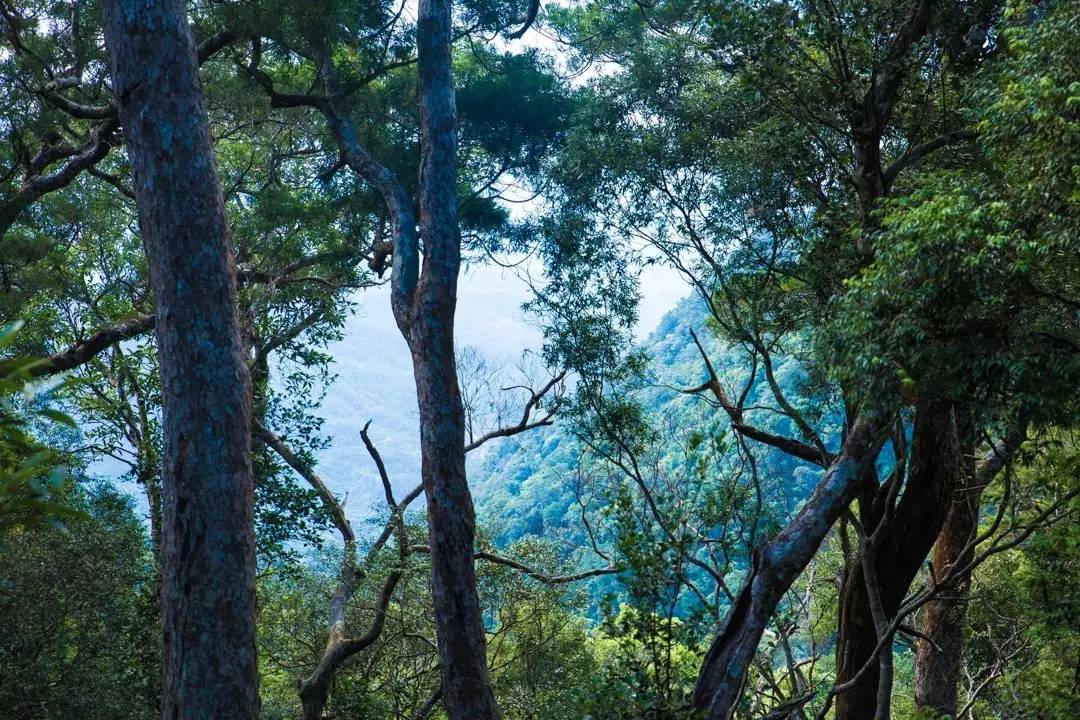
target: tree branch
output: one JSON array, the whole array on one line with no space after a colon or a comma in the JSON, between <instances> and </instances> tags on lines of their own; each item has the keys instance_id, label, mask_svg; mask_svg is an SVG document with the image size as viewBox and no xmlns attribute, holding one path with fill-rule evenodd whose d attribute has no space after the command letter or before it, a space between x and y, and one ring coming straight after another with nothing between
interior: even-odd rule
<instances>
[{"instance_id":1,"label":"tree branch","mask_svg":"<svg viewBox=\"0 0 1080 720\"><path fill-rule=\"evenodd\" d=\"M304 461L291 450L281 438L268 429L259 420L253 420L254 434L273 449L288 465L309 483L319 496L325 508L346 544L355 543L355 535L342 506L319 475Z\"/></svg>"},{"instance_id":2,"label":"tree branch","mask_svg":"<svg viewBox=\"0 0 1080 720\"><path fill-rule=\"evenodd\" d=\"M717 402L730 417L733 429L746 437L781 450L788 454L821 467L827 467L835 460L835 456L809 444L790 438L773 434L744 422L743 410L732 402L721 384L717 373L695 332L690 329L690 334L702 357L710 378L702 385L681 391L687 394L699 394L706 391L711 392Z\"/></svg>"},{"instance_id":3,"label":"tree branch","mask_svg":"<svg viewBox=\"0 0 1080 720\"><path fill-rule=\"evenodd\" d=\"M53 173L45 175L36 175L27 179L17 191L9 198L0 203L0 239L4 235L22 211L41 196L69 185L81 172L95 165L105 157L116 140L115 134L120 122L115 116L99 124L92 132L92 139L85 148Z\"/></svg>"},{"instance_id":4,"label":"tree branch","mask_svg":"<svg viewBox=\"0 0 1080 720\"><path fill-rule=\"evenodd\" d=\"M900 171L909 166L917 163L926 156L939 149L956 143L977 138L977 132L967 129L962 129L945 133L924 143L912 147L908 147L903 154L887 167L884 173L887 186L891 186Z\"/></svg>"},{"instance_id":5,"label":"tree branch","mask_svg":"<svg viewBox=\"0 0 1080 720\"><path fill-rule=\"evenodd\" d=\"M561 575L549 575L536 570L514 559L488 551L476 551L474 555L474 559L487 561L515 569L526 575L546 584L564 584L594 577L618 573L620 569L615 566L603 567L571 574ZM412 545L408 550L413 553L430 554L430 547L426 545Z\"/></svg>"},{"instance_id":6,"label":"tree branch","mask_svg":"<svg viewBox=\"0 0 1080 720\"><path fill-rule=\"evenodd\" d=\"M29 369L30 375L34 377L44 377L75 368L90 361L100 353L113 344L139 336L154 328L156 320L155 315L144 315L124 321L113 326L99 330L88 338L79 341L67 349L40 360Z\"/></svg>"},{"instance_id":7,"label":"tree branch","mask_svg":"<svg viewBox=\"0 0 1080 720\"><path fill-rule=\"evenodd\" d=\"M534 23L538 15L541 5L540 0L531 0L523 23L520 28L512 32L506 34L506 39L518 39L522 37Z\"/></svg>"},{"instance_id":8,"label":"tree branch","mask_svg":"<svg viewBox=\"0 0 1080 720\"><path fill-rule=\"evenodd\" d=\"M467 444L464 449L467 454L494 439L513 436L535 428L552 425L554 416L550 413L539 420L530 422L532 412L539 407L544 397L554 388L565 379L567 373L565 369L554 377L538 391L532 391L523 411L523 415L517 424L496 429L487 433Z\"/></svg>"}]
</instances>

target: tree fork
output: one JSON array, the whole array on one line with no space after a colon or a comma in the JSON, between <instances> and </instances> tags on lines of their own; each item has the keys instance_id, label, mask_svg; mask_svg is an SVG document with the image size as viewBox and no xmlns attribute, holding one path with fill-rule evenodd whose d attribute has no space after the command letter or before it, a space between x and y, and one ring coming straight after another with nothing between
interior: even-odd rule
<instances>
[{"instance_id":1,"label":"tree fork","mask_svg":"<svg viewBox=\"0 0 1080 720\"><path fill-rule=\"evenodd\" d=\"M780 600L812 558L834 523L855 496L864 467L875 459L881 446L881 423L874 418L860 417L853 425L838 456L829 466L824 477L794 520L777 537L754 550L748 575L738 593L721 631L713 641L702 665L692 699L694 706L705 709L708 720L728 720L734 712L751 663L763 633Z\"/></svg>"},{"instance_id":2,"label":"tree fork","mask_svg":"<svg viewBox=\"0 0 1080 720\"><path fill-rule=\"evenodd\" d=\"M894 501L902 478L896 475L879 490L872 507L861 507L862 524L868 534L873 533L875 581L864 571L865 562L856 559L855 566L847 573L842 591L837 648L837 682L842 684L851 680L871 657L879 641L872 610L869 583L874 582L884 613L890 618L895 615L944 522L959 470L959 440L953 402L936 399L919 401L914 422L911 467L898 504ZM859 677L851 688L837 695L835 712L837 720L860 720L874 717L879 708L879 693L888 690L879 687L878 661ZM891 653L891 643L882 653Z\"/></svg>"}]
</instances>

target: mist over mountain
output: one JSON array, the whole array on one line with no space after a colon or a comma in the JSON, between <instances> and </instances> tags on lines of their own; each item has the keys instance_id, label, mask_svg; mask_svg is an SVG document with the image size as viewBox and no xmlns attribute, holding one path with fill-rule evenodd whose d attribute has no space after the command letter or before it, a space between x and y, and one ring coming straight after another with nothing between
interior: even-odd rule
<instances>
[{"instance_id":1,"label":"mist over mountain","mask_svg":"<svg viewBox=\"0 0 1080 720\"><path fill-rule=\"evenodd\" d=\"M374 506L382 512L382 488L374 466L358 437L365 422L372 421L369 431L385 462L396 492L406 492L420 481L420 459L415 389L408 349L392 318L387 286L366 290L355 297L355 312L345 325L343 339L326 349L333 357L336 379L328 389L318 414L324 419L323 432L332 443L317 454L318 469L336 493L346 498L346 510L354 522L369 517ZM469 267L461 278L455 331L459 348L481 348L484 359L492 366L512 366L524 352L537 352L542 342L541 332L525 318L522 306L529 298L530 289L512 269L485 265ZM671 311L687 288L675 272L656 267L640 274L639 336L649 338L670 332L666 329L680 311ZM470 455L470 470L487 483L493 482L499 457L509 462L516 444L502 440Z\"/></svg>"}]
</instances>

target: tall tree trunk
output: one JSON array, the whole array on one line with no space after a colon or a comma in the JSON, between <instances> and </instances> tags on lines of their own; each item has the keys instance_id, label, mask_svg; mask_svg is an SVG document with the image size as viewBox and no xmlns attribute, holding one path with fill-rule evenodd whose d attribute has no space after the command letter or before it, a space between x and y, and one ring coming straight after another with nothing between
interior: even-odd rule
<instances>
[{"instance_id":1,"label":"tall tree trunk","mask_svg":"<svg viewBox=\"0 0 1080 720\"><path fill-rule=\"evenodd\" d=\"M875 565L882 607L889 619L895 615L944 522L959 469L958 431L952 402L931 400L918 403L914 424L911 467L900 499L893 512L887 506L887 490L884 485L871 507L860 507L861 523L869 534L882 522L888 523L875 549ZM836 655L838 684L849 682L870 658L878 643L867 590L866 576L857 560L846 575L842 591ZM836 720L866 720L875 717L878 711L879 663L875 661L851 688L837 696L835 710ZM891 643L882 651L891 653Z\"/></svg>"},{"instance_id":2,"label":"tall tree trunk","mask_svg":"<svg viewBox=\"0 0 1080 720\"><path fill-rule=\"evenodd\" d=\"M965 462L960 484L956 488L945 524L933 549L931 565L936 578L945 578L953 568L962 568L944 596L931 600L923 611L921 632L933 644L922 639L917 646L915 668L915 691L917 708L933 710L944 715L955 716L957 709L959 673L963 657L964 629L971 578L971 568L964 569L974 557L973 541L976 537L983 490L1000 470L1010 461L1021 444L1026 433L1026 424L1021 421L1003 440L998 442L979 463Z\"/></svg>"},{"instance_id":3,"label":"tall tree trunk","mask_svg":"<svg viewBox=\"0 0 1080 720\"><path fill-rule=\"evenodd\" d=\"M420 0L417 30L422 164L419 190L420 232L425 255L407 334L412 355L420 416L422 476L426 494L431 551L433 600L441 673L442 701L451 720L487 720L499 717L487 669L486 640L477 591L474 564L475 514L465 472L465 420L456 371L453 334L460 255L460 237L457 212L456 110L451 61L452 0Z\"/></svg>"},{"instance_id":4,"label":"tall tree trunk","mask_svg":"<svg viewBox=\"0 0 1080 720\"><path fill-rule=\"evenodd\" d=\"M390 301L396 322L411 350L420 419L423 488L426 496L431 552L433 603L440 664L442 701L450 720L494 720L498 715L487 667L485 634L476 587L474 560L475 515L465 473L464 414L455 364L453 331L461 253L457 211L456 107L452 71L452 0L420 0L417 27L421 156L419 191L419 224L413 213L413 202L396 176L359 143L359 133L345 104L330 51L321 51L320 63L331 96L316 105L323 113L349 167L372 184L382 196L391 217L393 245ZM422 269L418 269L420 240L424 250Z\"/></svg>"},{"instance_id":5,"label":"tall tree trunk","mask_svg":"<svg viewBox=\"0 0 1080 720\"><path fill-rule=\"evenodd\" d=\"M164 631L163 716L169 720L253 719L258 716L254 586L255 575L250 444L250 381L238 333L235 272L222 193L218 179L198 73L196 51L182 0L105 0L104 11L105 39L111 55L114 87L128 150L156 311L156 330L162 379L163 434L162 533L163 559L162 611Z\"/></svg>"},{"instance_id":6,"label":"tall tree trunk","mask_svg":"<svg viewBox=\"0 0 1080 720\"><path fill-rule=\"evenodd\" d=\"M880 426L876 421L863 417L854 423L839 455L830 465L824 477L795 519L774 539L756 549L752 556L750 570L729 611L723 628L713 641L702 665L693 696L694 706L707 709L706 716L709 720L728 720L733 714L749 668L763 633L780 600L813 557L832 525L854 498L867 465L874 462L880 447L878 437Z\"/></svg>"}]
</instances>

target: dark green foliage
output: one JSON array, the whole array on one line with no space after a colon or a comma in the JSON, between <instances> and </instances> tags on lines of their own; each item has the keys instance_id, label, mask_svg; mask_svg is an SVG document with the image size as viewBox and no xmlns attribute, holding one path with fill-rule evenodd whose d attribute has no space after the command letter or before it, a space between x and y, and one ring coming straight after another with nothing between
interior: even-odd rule
<instances>
[{"instance_id":1,"label":"dark green foliage","mask_svg":"<svg viewBox=\"0 0 1080 720\"><path fill-rule=\"evenodd\" d=\"M1075 173L1079 162L1080 130L1075 119L1080 73L1061 53L1078 42L1078 12L1072 3L1053 4L1037 22L1024 22L1021 6L1009 6L999 40L999 59L983 68L963 94L965 120L979 133L977 162L928 169L908 177L880 211L881 230L874 239L875 261L847 283L847 291L837 303L827 349L839 358L841 375L869 380L875 392L884 392L899 378L907 393L930 388L993 407L1009 397L1046 421L1067 421L1077 410L1068 390L1076 386L1078 328L1075 303L1080 232Z\"/></svg>"},{"instance_id":2,"label":"dark green foliage","mask_svg":"<svg viewBox=\"0 0 1080 720\"><path fill-rule=\"evenodd\" d=\"M981 531L1009 538L1056 507L1016 548L991 556L973 571L959 697L979 720L1065 720L1077 706L1077 461L1080 307L1078 3L986 0L931 3L925 31L899 58L889 59L899 30L924 4L894 0L543 3L536 28L559 41L494 42L524 21L528 1L466 0L455 4L453 61L458 117L458 211L467 262L522 259L536 291L526 310L545 333L543 360L571 372L564 392L541 408L559 413L555 425L488 444L470 462L482 550L506 555L535 573L482 559L476 563L494 687L504 720L683 720L701 662L760 546L796 514L822 478L821 467L745 437L709 388L704 355L750 427L835 453L858 412L870 407L893 419L874 485L864 490L772 613L734 716L756 720L796 699L813 718L838 674L834 656L845 581L860 558L854 524L909 455L915 409L925 399L954 401L967 461L1022 424L1029 443L979 496ZM109 135L107 155L58 186L23 203L23 190L91 144L112 96L100 34L99 3L26 1L0 6L0 318L26 320L20 334L0 337L0 717L82 719L159 717L157 587L150 535L127 498L83 480L64 483L57 466L118 458L118 474L145 495L153 527L161 466L159 363L151 331L109 343L50 395L80 421L80 434L21 394L26 377L14 359L58 354L105 329L155 312L121 135ZM375 186L349 169L316 101L333 96L355 121L359 141L416 198L420 169L414 6L379 0L189 4L196 41L230 36L200 67L237 263L241 333L253 376L255 415L312 468L329 443L319 407L339 379L329 347L342 340L357 295L387 278L390 216ZM253 447L260 577L259 642L263 718L291 720L301 714L297 689L321 657L342 559L324 503L269 446ZM383 634L337 670L326 711L337 718L413 718L436 689L439 675L423 517L410 517L413 551L388 607ZM641 274L657 264L680 271L692 294L644 342L635 342ZM384 581L400 564L394 539L361 565L345 628L353 638L371 629ZM892 718L930 718L915 707L916 612L893 639ZM566 585L538 579L593 569L604 574ZM874 99L898 70L894 104ZM357 524L360 551L383 529ZM868 194L865 178L880 169L888 179ZM333 438L341 453L359 447L353 436ZM934 581L921 570L908 595ZM858 144L876 117L880 136ZM382 351L357 337L361 357ZM411 396L386 399L412 409Z\"/></svg>"},{"instance_id":3,"label":"dark green foliage","mask_svg":"<svg viewBox=\"0 0 1080 720\"><path fill-rule=\"evenodd\" d=\"M34 389L29 380L34 362L13 358L0 366L0 534L22 528L31 528L48 523L57 528L63 528L62 520L78 516L78 512L56 499L67 479L67 467L63 463L63 454L39 442L33 435L34 421L74 429L75 423L69 416L40 402L34 395ZM22 323L16 322L0 328L0 349L14 341Z\"/></svg>"},{"instance_id":4,"label":"dark green foliage","mask_svg":"<svg viewBox=\"0 0 1080 720\"><path fill-rule=\"evenodd\" d=\"M64 502L80 514L66 521L65 528L5 529L0 537L0 612L5 620L0 625L0 712L4 717L83 720L148 719L159 715L160 632L156 612L157 587L145 528L130 499L107 487L84 481L64 494Z\"/></svg>"},{"instance_id":5,"label":"dark green foliage","mask_svg":"<svg viewBox=\"0 0 1080 720\"><path fill-rule=\"evenodd\" d=\"M1077 606L1080 595L1080 557L1075 521L1059 524L1035 535L1020 551L992 559L979 569L972 590L966 672L981 679L994 675L988 692L974 704L976 717L1063 720L1075 714L1077 649L1080 642L1080 610ZM1055 432L1037 457L1018 473L1016 491L1029 494L1032 509L1073 485L1080 466L1076 432ZM1080 509L1075 498L1069 502L1073 518Z\"/></svg>"}]
</instances>

